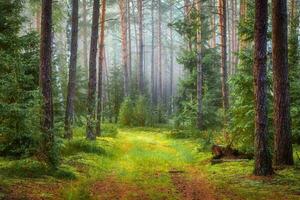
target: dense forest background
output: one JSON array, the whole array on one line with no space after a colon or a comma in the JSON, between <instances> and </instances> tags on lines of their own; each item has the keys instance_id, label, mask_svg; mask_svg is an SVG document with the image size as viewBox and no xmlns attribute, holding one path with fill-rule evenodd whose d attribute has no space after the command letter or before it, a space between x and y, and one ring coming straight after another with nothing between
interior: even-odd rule
<instances>
[{"instance_id":1,"label":"dense forest background","mask_svg":"<svg viewBox=\"0 0 300 200\"><path fill-rule=\"evenodd\" d=\"M240 154L254 160L254 174L260 176L273 175L276 170L297 164L300 158L297 152L300 142L300 42L299 38L300 26L300 2L296 0L253 1L249 0L145 0L121 0L117 1L95 0L64 0L60 1L44 0L30 0L22 1L9 0L0 2L0 156L4 159L21 160L30 158L42 163L57 171L64 164L65 150L72 141L80 147L87 146L93 149L93 141L112 135L116 137L119 128L147 127L168 129L168 137L176 139L188 139L202 145L197 151L206 152L212 150L216 158L229 154Z\"/></svg>"}]
</instances>

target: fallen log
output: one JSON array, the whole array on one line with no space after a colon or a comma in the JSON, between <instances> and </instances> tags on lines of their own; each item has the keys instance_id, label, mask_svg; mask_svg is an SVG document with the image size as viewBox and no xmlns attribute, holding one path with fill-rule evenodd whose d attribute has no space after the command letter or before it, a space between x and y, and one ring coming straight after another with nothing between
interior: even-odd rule
<instances>
[{"instance_id":1,"label":"fallen log","mask_svg":"<svg viewBox=\"0 0 300 200\"><path fill-rule=\"evenodd\" d=\"M212 148L213 159L219 159L223 158L234 159L251 159L253 158L253 154L249 153L244 153L232 148L232 147L229 146L213 145Z\"/></svg>"}]
</instances>

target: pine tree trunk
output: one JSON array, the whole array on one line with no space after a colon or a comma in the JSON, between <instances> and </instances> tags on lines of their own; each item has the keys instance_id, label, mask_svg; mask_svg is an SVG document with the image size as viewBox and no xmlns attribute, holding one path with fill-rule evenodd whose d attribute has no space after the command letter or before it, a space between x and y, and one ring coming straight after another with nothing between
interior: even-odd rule
<instances>
[{"instance_id":1,"label":"pine tree trunk","mask_svg":"<svg viewBox=\"0 0 300 200\"><path fill-rule=\"evenodd\" d=\"M138 81L140 94L143 94L144 92L144 85L143 74L144 68L143 70L144 65L143 60L144 62L144 52L143 35L143 11L142 13L143 8L143 4L142 0L137 0L138 15L139 33L139 67L138 71L139 71Z\"/></svg>"},{"instance_id":2,"label":"pine tree trunk","mask_svg":"<svg viewBox=\"0 0 300 200\"><path fill-rule=\"evenodd\" d=\"M65 122L65 132L64 137L67 139L72 139L73 135L72 128L74 116L74 102L76 86L76 73L77 61L78 39L78 0L72 0L72 26L71 35L72 33L71 40L71 51L69 69L69 80L68 84L67 101L66 105Z\"/></svg>"},{"instance_id":3,"label":"pine tree trunk","mask_svg":"<svg viewBox=\"0 0 300 200\"><path fill-rule=\"evenodd\" d=\"M36 31L39 33L41 33L41 11L42 10L38 9L36 15Z\"/></svg>"},{"instance_id":4,"label":"pine tree trunk","mask_svg":"<svg viewBox=\"0 0 300 200\"><path fill-rule=\"evenodd\" d=\"M242 22L246 19L247 11L247 1L249 0L240 0L240 22ZM241 50L245 49L246 45L247 47L247 42L246 42L244 37L242 36L240 36L239 41L239 50Z\"/></svg>"},{"instance_id":5,"label":"pine tree trunk","mask_svg":"<svg viewBox=\"0 0 300 200\"><path fill-rule=\"evenodd\" d=\"M132 79L132 48L131 37L132 39L131 34L131 15L130 11L131 9L130 4L130 0L126 0L127 2L127 20L128 28L127 26L128 32L128 71L129 83Z\"/></svg>"},{"instance_id":6,"label":"pine tree trunk","mask_svg":"<svg viewBox=\"0 0 300 200\"><path fill-rule=\"evenodd\" d=\"M97 72L96 68L97 46L99 27L99 20L100 4L99 0L94 0L93 11L92 21L91 42L90 49L89 70L89 76L88 93L88 97L87 106L88 110L87 121L87 126L86 135L87 139L91 140L95 140L96 138L95 126L96 104L96 87L97 83L96 79L96 72Z\"/></svg>"},{"instance_id":7,"label":"pine tree trunk","mask_svg":"<svg viewBox=\"0 0 300 200\"><path fill-rule=\"evenodd\" d=\"M209 5L211 10L210 23L210 30L212 34L212 36L210 40L210 48L215 48L216 44L216 36L215 21L216 20L215 17L215 0L212 0Z\"/></svg>"},{"instance_id":8,"label":"pine tree trunk","mask_svg":"<svg viewBox=\"0 0 300 200\"><path fill-rule=\"evenodd\" d=\"M268 18L268 0L256 0L255 7L256 12L255 19L255 34L254 39L255 43L254 58L254 81L255 103L255 165L254 174L260 176L264 176L273 174L272 164L272 160L268 145L268 127L267 104L267 40Z\"/></svg>"},{"instance_id":9,"label":"pine tree trunk","mask_svg":"<svg viewBox=\"0 0 300 200\"><path fill-rule=\"evenodd\" d=\"M170 113L173 113L173 79L174 61L174 46L173 31L173 27L170 27L170 87ZM174 8L173 2L171 0L170 13L170 23L172 23L173 22Z\"/></svg>"},{"instance_id":10,"label":"pine tree trunk","mask_svg":"<svg viewBox=\"0 0 300 200\"><path fill-rule=\"evenodd\" d=\"M201 45L202 39L201 41L202 32L201 25L202 27L201 18L202 13L201 10L201 3L200 1L196 3L198 14L199 15L198 20L199 25L198 26L196 39L197 41L196 47L197 51L197 127L200 131L203 127L203 114L202 105L203 95L202 97L203 91L202 92L203 87L202 84L203 82L202 77L203 79L203 74L202 55L202 43Z\"/></svg>"},{"instance_id":11,"label":"pine tree trunk","mask_svg":"<svg viewBox=\"0 0 300 200\"><path fill-rule=\"evenodd\" d=\"M287 0L273 0L272 3L272 55L273 69L274 91L274 124L275 134L274 157L274 165L293 165L293 154L291 138L291 130L290 107L289 82L288 77L288 48L287 27L288 23L287 18Z\"/></svg>"},{"instance_id":12,"label":"pine tree trunk","mask_svg":"<svg viewBox=\"0 0 300 200\"><path fill-rule=\"evenodd\" d=\"M155 46L155 28L154 23L155 25L154 14L154 9L155 5L154 0L152 0L151 7L151 33L152 31L151 40L151 96L152 106L154 106L156 104L157 100L155 86L155 71L154 56L155 56L154 52Z\"/></svg>"},{"instance_id":13,"label":"pine tree trunk","mask_svg":"<svg viewBox=\"0 0 300 200\"><path fill-rule=\"evenodd\" d=\"M121 32L121 37L122 43L121 41L122 49L122 65L124 72L124 88L125 96L128 96L129 94L129 89L128 70L128 60L127 41L127 28L126 9L127 5L126 4L126 0L120 0L119 2L120 14Z\"/></svg>"},{"instance_id":14,"label":"pine tree trunk","mask_svg":"<svg viewBox=\"0 0 300 200\"><path fill-rule=\"evenodd\" d=\"M100 24L101 27L99 44L98 71L98 84L97 111L97 116L96 131L96 135L99 136L101 135L101 126L102 106L102 84L103 82L102 77L103 73L104 53L104 47L105 29L105 25L106 5L106 0L102 0L102 5Z\"/></svg>"},{"instance_id":15,"label":"pine tree trunk","mask_svg":"<svg viewBox=\"0 0 300 200\"><path fill-rule=\"evenodd\" d=\"M161 103L163 99L163 90L162 73L162 35L161 37L162 32L161 27L162 15L161 4L161 0L158 0L158 95L159 103Z\"/></svg>"},{"instance_id":16,"label":"pine tree trunk","mask_svg":"<svg viewBox=\"0 0 300 200\"><path fill-rule=\"evenodd\" d=\"M43 99L42 108L41 130L43 134L43 142L41 147L46 161L51 163L52 161L48 154L51 150L53 146L54 142L54 135L52 130L54 125L53 107L52 88L52 79L51 75L52 69L51 65L52 53L52 0L43 0L42 3L41 36L40 51L40 82L40 86Z\"/></svg>"},{"instance_id":17,"label":"pine tree trunk","mask_svg":"<svg viewBox=\"0 0 300 200\"><path fill-rule=\"evenodd\" d=\"M88 69L88 44L87 37L88 39L87 25L88 21L87 23L87 1L85 0L83 0L83 29L82 27L83 33L83 52L84 68L87 69ZM87 74L88 76L88 73Z\"/></svg>"},{"instance_id":18,"label":"pine tree trunk","mask_svg":"<svg viewBox=\"0 0 300 200\"><path fill-rule=\"evenodd\" d=\"M228 92L227 77L227 51L226 38L226 34L227 30L226 25L227 18L226 17L226 0L219 0L219 13L220 23L221 43L221 75L222 93L223 107L225 114L225 123L227 123L227 116L226 118L228 108L229 108Z\"/></svg>"}]
</instances>

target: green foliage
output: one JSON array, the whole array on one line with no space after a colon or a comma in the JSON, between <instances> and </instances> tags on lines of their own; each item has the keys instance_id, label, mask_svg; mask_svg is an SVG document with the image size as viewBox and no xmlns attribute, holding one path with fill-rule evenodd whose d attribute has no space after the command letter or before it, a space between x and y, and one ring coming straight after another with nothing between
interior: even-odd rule
<instances>
[{"instance_id":1,"label":"green foliage","mask_svg":"<svg viewBox=\"0 0 300 200\"><path fill-rule=\"evenodd\" d=\"M237 67L237 72L230 79L231 96L230 117L229 132L228 136L230 139L228 142L245 152L252 152L253 150L255 124L254 123L255 112L254 107L254 99L253 76L253 47L251 44L254 39L254 34L253 30L254 22L254 1L247 1L247 12L245 18L240 22L239 31L243 48L239 51L239 63ZM272 91L272 76L271 63L267 63L267 76L268 108L269 142L271 143L273 136L272 121L273 123L272 116L273 112L272 103L273 96ZM271 40L270 36L267 40ZM270 56L268 60L271 60Z\"/></svg>"},{"instance_id":2,"label":"green foliage","mask_svg":"<svg viewBox=\"0 0 300 200\"><path fill-rule=\"evenodd\" d=\"M184 65L185 69L188 70L187 76L182 80L180 82L178 93L175 100L177 106L177 110L176 114L174 118L175 126L183 128L192 128L196 127L197 109L196 80L197 82L196 67L196 55L195 51L183 51L181 56L178 58L178 62ZM218 68L219 64L219 56L215 49L204 49L203 56L204 77L203 90L203 104L204 126L206 130L213 127L217 128L221 126L221 121L220 108L222 107L221 98L221 93L219 85L221 85L219 77L220 73Z\"/></svg>"},{"instance_id":3,"label":"green foliage","mask_svg":"<svg viewBox=\"0 0 300 200\"><path fill-rule=\"evenodd\" d=\"M125 126L131 126L133 123L133 102L132 102L130 97L127 97L122 104L120 109L119 120L120 125Z\"/></svg>"},{"instance_id":4,"label":"green foliage","mask_svg":"<svg viewBox=\"0 0 300 200\"><path fill-rule=\"evenodd\" d=\"M147 101L146 97L142 96L139 96L136 103L135 102L134 113L134 125L137 126L145 126L148 121L149 117L149 109L147 105L148 105L148 101Z\"/></svg>"},{"instance_id":5,"label":"green foliage","mask_svg":"<svg viewBox=\"0 0 300 200\"><path fill-rule=\"evenodd\" d=\"M102 128L101 136L104 137L108 137L115 138L118 134L118 129L116 125L114 124L102 124L101 128Z\"/></svg>"},{"instance_id":6,"label":"green foliage","mask_svg":"<svg viewBox=\"0 0 300 200\"><path fill-rule=\"evenodd\" d=\"M22 1L1 1L0 4L1 9L0 12L0 82L0 155L8 155L20 157L33 154L38 144L39 139L39 119L40 97L38 89L38 79L39 45L37 33L28 33L24 35L19 34L22 23L24 20L21 16L21 8L23 5Z\"/></svg>"},{"instance_id":7,"label":"green foliage","mask_svg":"<svg viewBox=\"0 0 300 200\"><path fill-rule=\"evenodd\" d=\"M124 83L122 69L118 66L114 65L110 72L109 71L108 80L106 80L106 89L107 93L103 95L105 95L107 99L104 101L104 105L103 116L111 122L118 122L119 113L120 111L121 105L124 99Z\"/></svg>"},{"instance_id":8,"label":"green foliage","mask_svg":"<svg viewBox=\"0 0 300 200\"><path fill-rule=\"evenodd\" d=\"M44 163L33 159L23 159L19 160L14 160L2 162L0 162L0 173L5 175L8 178L41 178L47 176L52 176L59 179L67 179L71 180L76 178L75 174L70 167L66 167L66 166L56 169L50 167Z\"/></svg>"},{"instance_id":9,"label":"green foliage","mask_svg":"<svg viewBox=\"0 0 300 200\"><path fill-rule=\"evenodd\" d=\"M79 153L84 153L101 154L105 154L106 150L101 147L100 146L98 141L89 141L85 139L74 139L70 141L67 141L64 145L62 149L62 154L65 155L71 155Z\"/></svg>"},{"instance_id":10,"label":"green foliage","mask_svg":"<svg viewBox=\"0 0 300 200\"><path fill-rule=\"evenodd\" d=\"M120 125L125 126L145 126L150 123L151 119L151 116L149 107L149 103L145 96L139 95L141 96L136 97L134 102L130 97L125 98L124 102L122 103L120 111L119 120ZM161 114L156 113L158 118Z\"/></svg>"}]
</instances>

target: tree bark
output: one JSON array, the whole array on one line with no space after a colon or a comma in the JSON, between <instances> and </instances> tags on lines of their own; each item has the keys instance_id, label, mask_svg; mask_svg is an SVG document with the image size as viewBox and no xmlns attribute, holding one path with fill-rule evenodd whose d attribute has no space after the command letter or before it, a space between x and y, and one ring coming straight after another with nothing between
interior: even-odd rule
<instances>
[{"instance_id":1,"label":"tree bark","mask_svg":"<svg viewBox=\"0 0 300 200\"><path fill-rule=\"evenodd\" d=\"M95 118L96 112L95 114L96 106L96 87L97 83L96 78L96 72L97 72L96 68L97 46L99 27L99 23L100 1L98 0L94 0L93 10L91 38L90 52L89 67L89 76L88 93L87 110L88 108L87 122L87 126L86 135L87 139L92 140L96 140L95 123Z\"/></svg>"},{"instance_id":2,"label":"tree bark","mask_svg":"<svg viewBox=\"0 0 300 200\"><path fill-rule=\"evenodd\" d=\"M102 85L103 81L102 79L104 59L104 47L105 29L105 25L106 5L106 0L102 0L102 6L100 24L101 27L99 44L98 71L98 85L97 112L97 118L96 131L96 135L99 136L101 135L101 126L102 106Z\"/></svg>"},{"instance_id":3,"label":"tree bark","mask_svg":"<svg viewBox=\"0 0 300 200\"><path fill-rule=\"evenodd\" d=\"M173 113L173 79L174 61L174 44L173 31L173 27L170 27L170 87L170 112ZM171 0L170 11L170 23L174 22L173 21L174 15L174 6L172 1Z\"/></svg>"},{"instance_id":4,"label":"tree bark","mask_svg":"<svg viewBox=\"0 0 300 200\"><path fill-rule=\"evenodd\" d=\"M274 124L275 134L274 157L274 165L293 165L293 154L291 138L291 130L290 107L289 82L288 77L288 45L287 28L288 24L287 17L287 0L273 0L272 3L272 60L273 64L274 96Z\"/></svg>"},{"instance_id":5,"label":"tree bark","mask_svg":"<svg viewBox=\"0 0 300 200\"><path fill-rule=\"evenodd\" d=\"M151 33L152 31L151 40L151 98L152 106L154 106L155 105L157 100L156 96L155 83L155 68L154 61L155 53L154 55L155 43L155 28L154 23L155 25L154 14L154 10L155 4L154 0L152 0L151 7Z\"/></svg>"},{"instance_id":6,"label":"tree bark","mask_svg":"<svg viewBox=\"0 0 300 200\"><path fill-rule=\"evenodd\" d=\"M129 90L128 71L128 60L127 41L127 24L126 13L126 9L127 5L126 4L126 0L121 0L119 1L120 15L121 30L122 50L122 65L124 72L124 88L125 96L128 96L129 94Z\"/></svg>"},{"instance_id":7,"label":"tree bark","mask_svg":"<svg viewBox=\"0 0 300 200\"><path fill-rule=\"evenodd\" d=\"M144 92L144 85L143 74L144 68L143 70L144 52L143 35L143 4L142 0L137 0L138 14L139 33L139 69L138 68L139 72L138 81L140 94L143 94Z\"/></svg>"},{"instance_id":8,"label":"tree bark","mask_svg":"<svg viewBox=\"0 0 300 200\"><path fill-rule=\"evenodd\" d=\"M272 164L272 160L268 145L268 127L267 104L267 40L268 18L268 0L256 0L255 3L255 34L254 39L255 43L254 56L254 81L255 103L255 163L254 174L260 176L264 176L273 174Z\"/></svg>"},{"instance_id":9,"label":"tree bark","mask_svg":"<svg viewBox=\"0 0 300 200\"><path fill-rule=\"evenodd\" d=\"M131 15L130 11L131 9L130 4L130 0L126 0L127 2L127 22L128 28L127 26L128 32L128 71L129 83L132 79L132 51L131 34Z\"/></svg>"},{"instance_id":10,"label":"tree bark","mask_svg":"<svg viewBox=\"0 0 300 200\"><path fill-rule=\"evenodd\" d=\"M88 39L87 26L87 1L85 0L83 0L83 29L82 27L83 33L83 55L84 65L85 69L88 69L88 44L87 37ZM88 73L87 74L88 76Z\"/></svg>"},{"instance_id":11,"label":"tree bark","mask_svg":"<svg viewBox=\"0 0 300 200\"><path fill-rule=\"evenodd\" d=\"M42 3L41 36L40 51L40 82L40 86L43 99L42 106L42 110L41 129L43 136L42 150L44 155L47 162L51 162L51 158L49 158L48 154L51 150L53 146L54 142L54 135L52 130L54 125L53 107L52 88L52 69L51 65L52 53L52 0L43 0Z\"/></svg>"},{"instance_id":12,"label":"tree bark","mask_svg":"<svg viewBox=\"0 0 300 200\"><path fill-rule=\"evenodd\" d=\"M160 104L163 100L163 90L162 73L162 35L161 37L162 32L161 27L162 15L161 4L161 0L158 0L158 96L159 102Z\"/></svg>"},{"instance_id":13,"label":"tree bark","mask_svg":"<svg viewBox=\"0 0 300 200\"><path fill-rule=\"evenodd\" d=\"M203 112L202 105L203 95L202 97L203 91L202 92L203 87L202 85L203 83L203 74L202 55L202 46L201 41L202 31L201 14L202 16L201 7L201 3L200 1L196 3L196 5L198 13L198 26L196 39L197 41L196 47L197 53L197 127L200 131L203 127Z\"/></svg>"},{"instance_id":14,"label":"tree bark","mask_svg":"<svg viewBox=\"0 0 300 200\"><path fill-rule=\"evenodd\" d=\"M223 107L224 111L225 125L227 122L227 116L226 118L228 108L229 108L228 92L227 75L227 53L226 34L227 30L226 23L227 20L226 15L226 0L219 0L219 14L221 39L221 77L222 91L222 95Z\"/></svg>"},{"instance_id":15,"label":"tree bark","mask_svg":"<svg viewBox=\"0 0 300 200\"><path fill-rule=\"evenodd\" d=\"M78 0L72 0L72 26L71 35L72 33L71 40L71 51L69 69L69 80L68 84L67 101L66 105L65 122L65 132L64 137L67 139L72 139L73 135L72 128L74 116L74 102L76 86L76 73L77 61L78 39Z\"/></svg>"}]
</instances>

